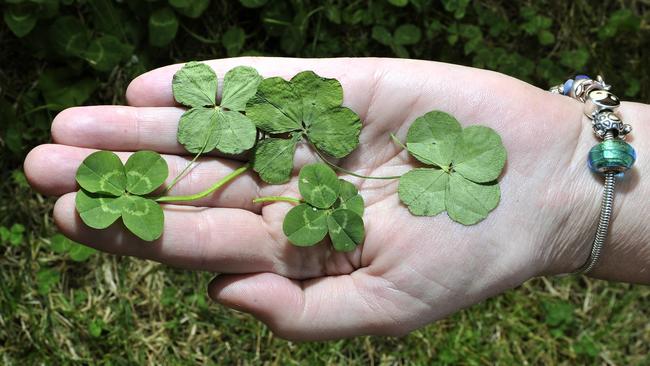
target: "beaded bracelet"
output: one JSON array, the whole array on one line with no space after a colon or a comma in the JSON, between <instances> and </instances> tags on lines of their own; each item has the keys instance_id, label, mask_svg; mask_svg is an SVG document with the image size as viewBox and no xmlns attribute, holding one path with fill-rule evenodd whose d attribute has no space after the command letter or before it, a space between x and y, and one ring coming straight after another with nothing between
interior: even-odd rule
<instances>
[{"instance_id":1,"label":"beaded bracelet","mask_svg":"<svg viewBox=\"0 0 650 366\"><path fill-rule=\"evenodd\" d=\"M632 131L630 124L624 124L616 112L620 104L620 99L609 91L611 86L605 83L600 75L594 80L585 75L578 75L573 79L569 79L564 83L550 88L550 92L565 95L584 103L584 114L591 120L594 134L603 141L592 147L588 154L588 164L591 170L604 176L605 185L601 203L600 215L596 233L588 259L575 273L586 273L592 270L600 258L603 245L607 236L613 206L614 190L616 178L632 167L636 159L636 153L632 146L624 141L626 135Z\"/></svg>"}]
</instances>

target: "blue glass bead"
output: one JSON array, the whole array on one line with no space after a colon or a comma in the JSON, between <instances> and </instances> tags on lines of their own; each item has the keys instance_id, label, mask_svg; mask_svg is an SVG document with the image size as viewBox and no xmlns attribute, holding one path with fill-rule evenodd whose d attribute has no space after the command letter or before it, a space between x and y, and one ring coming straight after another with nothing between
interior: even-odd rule
<instances>
[{"instance_id":1,"label":"blue glass bead","mask_svg":"<svg viewBox=\"0 0 650 366\"><path fill-rule=\"evenodd\" d=\"M569 79L564 83L563 90L563 95L569 95L570 92L573 85L574 81L573 79Z\"/></svg>"},{"instance_id":2,"label":"blue glass bead","mask_svg":"<svg viewBox=\"0 0 650 366\"><path fill-rule=\"evenodd\" d=\"M636 160L636 153L633 147L624 141L616 139L606 140L592 147L588 155L588 163L591 170L595 172L602 173L613 172L620 173L629 170Z\"/></svg>"},{"instance_id":3,"label":"blue glass bead","mask_svg":"<svg viewBox=\"0 0 650 366\"><path fill-rule=\"evenodd\" d=\"M587 75L582 74L575 76L575 80L585 79L589 79L591 78Z\"/></svg>"}]
</instances>

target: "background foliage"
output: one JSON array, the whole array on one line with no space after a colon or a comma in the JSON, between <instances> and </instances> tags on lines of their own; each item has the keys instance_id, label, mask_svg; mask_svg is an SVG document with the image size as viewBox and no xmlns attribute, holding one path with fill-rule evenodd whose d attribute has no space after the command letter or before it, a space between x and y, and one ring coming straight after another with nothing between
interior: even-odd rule
<instances>
[{"instance_id":1,"label":"background foliage","mask_svg":"<svg viewBox=\"0 0 650 366\"><path fill-rule=\"evenodd\" d=\"M273 338L264 326L245 315L209 303L203 293L210 275L175 270L149 262L98 254L57 235L49 217L53 201L31 192L20 167L26 153L32 146L48 141L50 121L58 111L73 105L123 103L127 81L148 69L173 62L243 55L275 55L305 57L348 56L384 56L432 59L497 70L545 87L578 72L603 73L624 98L647 102L650 98L650 4L649 0L601 2L548 0L535 1L403 0L350 1L183 0L129 1L89 0L3 0L0 30L0 229L0 360L1 364L81 364L100 359L105 364L174 364L194 362L228 364L577 364L650 365L649 288L595 281L583 278L535 279L519 288L400 339L371 337L335 342L296 344Z\"/></svg>"}]
</instances>

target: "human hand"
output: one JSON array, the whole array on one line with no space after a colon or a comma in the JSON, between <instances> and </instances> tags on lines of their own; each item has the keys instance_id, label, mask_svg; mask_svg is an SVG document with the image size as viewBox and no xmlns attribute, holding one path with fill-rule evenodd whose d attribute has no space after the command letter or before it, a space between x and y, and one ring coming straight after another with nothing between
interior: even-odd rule
<instances>
[{"instance_id":1,"label":"human hand","mask_svg":"<svg viewBox=\"0 0 650 366\"><path fill-rule=\"evenodd\" d=\"M100 106L71 108L58 115L52 125L53 144L36 147L25 160L25 172L31 184L44 194L60 196L54 210L54 220L65 236L107 252L150 259L174 266L222 273L209 286L209 295L224 305L254 314L281 337L301 340L338 338L363 334L402 334L522 283L533 276L571 271L585 262L598 209L599 182L587 172L584 154L594 142L582 120L582 107L576 101L549 93L504 75L476 69L423 61L383 59L346 59L314 60L262 58L243 58L207 61L220 76L236 65L252 65L263 75L289 78L301 70L313 70L321 76L339 78L344 90L344 104L359 113L364 124L358 148L340 163L344 168L367 175L397 175L419 165L388 138L391 131L403 139L414 118L436 108L454 115L463 125L484 124L498 131L508 152L508 160L500 181L502 196L500 205L482 222L469 228L455 223L444 214L433 217L415 217L398 201L396 181L363 180L342 176L357 185L366 203L364 244L351 253L333 252L327 244L306 248L291 246L282 233L282 218L291 207L290 203L252 204L252 199L261 196L298 196L295 171L289 183L277 186L264 184L250 172L208 198L180 205L165 205L165 229L162 238L152 243L141 242L118 224L100 232L84 225L74 209L75 171L83 159L95 149L116 150L124 161L132 151L148 149L163 153L173 177L192 159L176 141L177 122L183 110L176 105L171 93L171 77L182 65L174 65L148 72L133 81L126 93L130 106ZM196 168L170 192L176 196L199 192L241 165L241 161L220 157L204 157ZM319 159L304 143L296 152L295 169ZM622 219L614 220L614 234ZM630 189L635 182L624 182Z\"/></svg>"}]
</instances>

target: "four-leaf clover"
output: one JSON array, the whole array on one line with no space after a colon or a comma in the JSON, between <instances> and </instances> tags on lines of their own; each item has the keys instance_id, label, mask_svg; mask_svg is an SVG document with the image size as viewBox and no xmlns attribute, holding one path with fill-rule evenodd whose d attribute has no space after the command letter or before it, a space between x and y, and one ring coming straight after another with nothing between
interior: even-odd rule
<instances>
[{"instance_id":1,"label":"four-leaf clover","mask_svg":"<svg viewBox=\"0 0 650 366\"><path fill-rule=\"evenodd\" d=\"M247 101L254 95L262 78L254 68L243 66L235 67L226 73L224 78L223 95L219 106L216 101L218 82L215 72L206 64L195 62L188 62L174 75L172 83L173 94L177 102L191 108L183 114L179 122L177 137L179 142L191 153L208 152L215 149L228 154L237 154L250 149L254 146L257 134L256 126L247 116L242 113L245 109Z\"/></svg>"},{"instance_id":2,"label":"four-leaf clover","mask_svg":"<svg viewBox=\"0 0 650 366\"><path fill-rule=\"evenodd\" d=\"M283 231L291 243L298 246L312 246L322 241L328 233L335 250L347 252L355 249L363 240L365 234L363 218L364 203L355 186L349 182L338 178L335 172L325 164L319 163L304 166L299 173L299 190L305 202L293 208L286 214L283 224Z\"/></svg>"},{"instance_id":3,"label":"four-leaf clover","mask_svg":"<svg viewBox=\"0 0 650 366\"><path fill-rule=\"evenodd\" d=\"M288 182L293 166L293 159L297 143L304 137L319 150L333 157L339 158L347 155L358 145L361 123L359 116L349 108L342 107L343 91L338 80L320 77L312 71L304 71L296 75L289 81L276 77L267 78L260 83L256 95L249 100L245 113L261 131L273 136L260 141L255 150L253 168L266 183L279 184Z\"/></svg>"},{"instance_id":4,"label":"four-leaf clover","mask_svg":"<svg viewBox=\"0 0 650 366\"><path fill-rule=\"evenodd\" d=\"M76 179L81 188L76 194L76 208L83 222L90 227L97 229L105 229L121 217L124 224L133 234L146 241L152 241L157 239L161 236L163 229L164 217L162 209L156 201L142 196L150 193L163 184L168 175L168 167L166 162L159 154L152 151L139 151L130 156L124 166L121 161L115 153L107 151L97 151L88 156L77 170Z\"/></svg>"},{"instance_id":5,"label":"four-leaf clover","mask_svg":"<svg viewBox=\"0 0 650 366\"><path fill-rule=\"evenodd\" d=\"M423 163L434 167L414 169L400 177L398 191L399 197L403 203L407 205L412 214L420 216L434 216L446 210L451 219L465 225L472 225L482 220L497 206L500 199L500 189L496 181L505 165L506 151L498 134L488 127L475 125L463 129L455 118L444 112L432 111L416 119L408 130L406 147L410 154Z\"/></svg>"}]
</instances>

